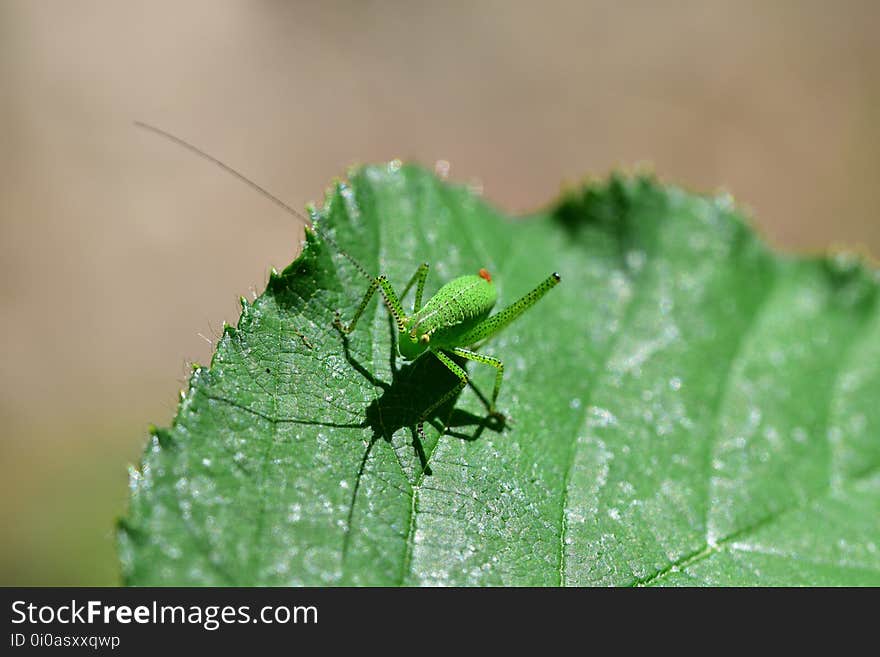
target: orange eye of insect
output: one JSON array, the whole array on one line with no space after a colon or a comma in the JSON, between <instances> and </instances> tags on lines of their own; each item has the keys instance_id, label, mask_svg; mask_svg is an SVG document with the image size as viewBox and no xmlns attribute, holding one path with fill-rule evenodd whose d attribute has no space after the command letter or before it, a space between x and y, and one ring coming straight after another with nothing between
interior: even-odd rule
<instances>
[{"instance_id":1,"label":"orange eye of insect","mask_svg":"<svg viewBox=\"0 0 880 657\"><path fill-rule=\"evenodd\" d=\"M489 282L491 282L491 276L489 272L485 268L481 268L478 273L479 276Z\"/></svg>"}]
</instances>

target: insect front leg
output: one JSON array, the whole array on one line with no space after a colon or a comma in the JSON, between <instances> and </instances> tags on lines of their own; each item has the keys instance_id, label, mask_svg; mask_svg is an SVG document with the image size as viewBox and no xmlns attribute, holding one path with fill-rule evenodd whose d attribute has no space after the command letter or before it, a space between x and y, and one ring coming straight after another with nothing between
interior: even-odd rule
<instances>
[{"instance_id":1,"label":"insect front leg","mask_svg":"<svg viewBox=\"0 0 880 657\"><path fill-rule=\"evenodd\" d=\"M372 280L354 316L348 325L344 325L341 321L339 311L336 311L334 325L346 335L352 332L370 300L378 288L388 309L395 321L399 331L403 332L405 328L405 314L398 298L384 274Z\"/></svg>"},{"instance_id":2,"label":"insect front leg","mask_svg":"<svg viewBox=\"0 0 880 657\"><path fill-rule=\"evenodd\" d=\"M418 312L421 308L425 282L427 277L429 267L428 263L423 263L416 271L405 287L400 297L403 300L415 282L417 282L416 294L413 309L413 313Z\"/></svg>"},{"instance_id":3,"label":"insect front leg","mask_svg":"<svg viewBox=\"0 0 880 657\"><path fill-rule=\"evenodd\" d=\"M461 357L477 362L489 365L496 368L496 374L495 381L489 412L493 414L497 414L495 405L503 380L504 365L502 361L494 357L472 351L462 348L457 347L452 349L453 353Z\"/></svg>"}]
</instances>

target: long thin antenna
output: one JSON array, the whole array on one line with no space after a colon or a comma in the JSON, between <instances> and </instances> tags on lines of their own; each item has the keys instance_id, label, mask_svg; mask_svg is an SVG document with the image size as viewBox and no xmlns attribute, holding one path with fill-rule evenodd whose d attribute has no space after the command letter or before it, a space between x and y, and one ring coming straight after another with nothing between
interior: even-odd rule
<instances>
[{"instance_id":1,"label":"long thin antenna","mask_svg":"<svg viewBox=\"0 0 880 657\"><path fill-rule=\"evenodd\" d=\"M374 277L370 275L362 265L343 249L331 238L322 231L318 231L312 221L304 215L241 173L225 163L185 140L175 135L157 127L141 121L134 121L134 126L153 133L174 143L215 165L245 184L280 208L302 221L308 228L317 233L355 266L360 274L372 281Z\"/></svg>"},{"instance_id":2,"label":"long thin antenna","mask_svg":"<svg viewBox=\"0 0 880 657\"><path fill-rule=\"evenodd\" d=\"M262 187L228 165L185 140L159 128L140 121L135 121L133 125L163 137L201 157L219 167L256 191L282 209L299 219L313 229L312 222L300 212L296 210Z\"/></svg>"}]
</instances>

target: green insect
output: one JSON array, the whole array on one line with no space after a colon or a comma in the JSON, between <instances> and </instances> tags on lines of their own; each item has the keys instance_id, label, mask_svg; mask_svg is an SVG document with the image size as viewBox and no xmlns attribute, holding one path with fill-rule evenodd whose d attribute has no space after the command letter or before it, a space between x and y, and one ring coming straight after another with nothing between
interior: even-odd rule
<instances>
[{"instance_id":1,"label":"green insect","mask_svg":"<svg viewBox=\"0 0 880 657\"><path fill-rule=\"evenodd\" d=\"M423 305L423 292L429 268L428 262L420 265L399 297L384 274L373 278L350 256L339 249L371 283L348 326L343 324L338 310L334 324L345 334L352 332L372 297L378 289L399 330L397 342L399 354L405 359L414 360L431 352L459 379L459 383L423 412L417 426L420 437L424 438L424 423L434 411L459 393L469 382L468 373L449 356L454 355L491 366L497 370L489 409L490 413L497 415L495 406L503 380L504 364L500 359L476 352L473 348L489 339L525 312L561 281L559 274L554 272L529 293L494 315L489 315L497 302L497 290L487 269L480 269L477 274L461 276L447 283ZM409 291L416 284L416 291L412 314L407 315L400 301Z\"/></svg>"},{"instance_id":2,"label":"green insect","mask_svg":"<svg viewBox=\"0 0 880 657\"><path fill-rule=\"evenodd\" d=\"M496 403L503 380L504 363L499 359L473 350L518 318L561 281L559 274L554 272L530 292L494 315L490 314L497 301L497 290L487 269L480 269L477 274L461 276L442 286L438 292L423 304L423 293L429 269L428 263L420 264L399 297L385 275L373 276L355 259L336 244L333 239L319 231L300 213L255 183L224 163L185 141L156 127L138 121L136 125L168 139L204 158L225 170L298 219L346 258L369 283L362 300L350 322L344 325L338 310L333 324L344 334L352 333L374 294L378 291L395 322L399 333L397 343L400 356L407 360L414 360L430 353L440 360L459 380L458 384L436 401L421 414L417 427L420 438L424 438L424 424L434 411L458 394L470 382L467 372L453 360L452 355L492 366L497 370L489 411L497 416ZM407 315L400 301L414 286L416 290L413 311Z\"/></svg>"}]
</instances>

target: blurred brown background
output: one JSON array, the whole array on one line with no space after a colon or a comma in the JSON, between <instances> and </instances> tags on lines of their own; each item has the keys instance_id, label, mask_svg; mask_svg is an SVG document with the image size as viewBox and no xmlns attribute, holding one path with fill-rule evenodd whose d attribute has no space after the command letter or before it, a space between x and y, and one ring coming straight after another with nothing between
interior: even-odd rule
<instances>
[{"instance_id":1,"label":"blurred brown background","mask_svg":"<svg viewBox=\"0 0 880 657\"><path fill-rule=\"evenodd\" d=\"M699 190L727 189L755 213L755 222L770 242L790 250L817 251L844 244L880 256L880 3L874 2L274 2L52 2L0 0L0 279L4 331L0 393L0 527L0 584L100 584L117 582L112 522L126 503L126 463L137 461L150 423L169 424L190 361L208 362L212 348L205 340L238 315L237 296L262 288L269 266L285 266L297 252L301 230L295 223L248 189L186 152L131 126L134 119L152 122L196 142L297 206L320 197L326 185L351 163L392 159L450 160L454 180L481 182L489 200L518 213L550 202L563 184L622 165L650 162L662 178Z\"/></svg>"}]
</instances>

